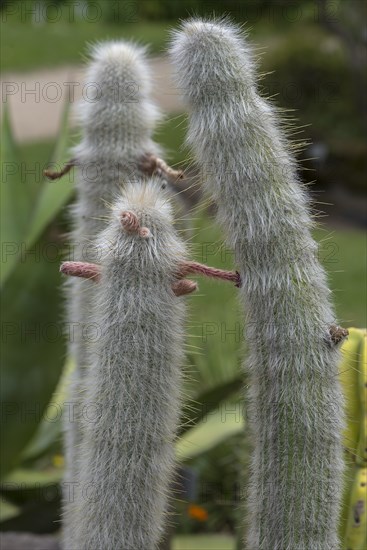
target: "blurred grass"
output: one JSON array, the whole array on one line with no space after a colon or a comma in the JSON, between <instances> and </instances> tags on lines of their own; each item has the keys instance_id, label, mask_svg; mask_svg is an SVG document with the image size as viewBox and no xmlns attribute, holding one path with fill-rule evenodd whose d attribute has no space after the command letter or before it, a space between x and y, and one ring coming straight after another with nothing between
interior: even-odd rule
<instances>
[{"instance_id":1,"label":"blurred grass","mask_svg":"<svg viewBox=\"0 0 367 550\"><path fill-rule=\"evenodd\" d=\"M34 25L29 22L22 22L9 17L7 21L1 20L0 27L2 48L1 61L1 72L10 71L25 71L37 68L53 68L65 64L80 64L83 57L87 52L87 44L102 41L118 39L132 39L143 44L150 44L150 51L155 54L162 53L168 37L168 30L169 24L156 22L147 23L143 22L131 23L127 25L115 25L101 21L97 24L86 21L80 21L73 23L64 21Z\"/></svg>"},{"instance_id":2,"label":"blurred grass","mask_svg":"<svg viewBox=\"0 0 367 550\"><path fill-rule=\"evenodd\" d=\"M345 327L353 327L365 328L367 324L366 299L366 265L367 243L365 231L360 230L348 229L331 229L326 226L323 230L319 229L315 233L316 240L320 243L320 257L329 275L330 287L333 292L338 321ZM325 248L327 243L332 244L329 249ZM327 241L323 240L327 237Z\"/></svg>"},{"instance_id":3,"label":"blurred grass","mask_svg":"<svg viewBox=\"0 0 367 550\"><path fill-rule=\"evenodd\" d=\"M198 535L196 536L179 536L175 537L173 544L173 550L235 550L235 541L233 537L224 535Z\"/></svg>"},{"instance_id":4,"label":"blurred grass","mask_svg":"<svg viewBox=\"0 0 367 550\"><path fill-rule=\"evenodd\" d=\"M171 166L175 166L181 163L187 165L189 157L189 150L183 145L184 143L187 132L187 114L179 114L172 116L168 116L158 127L155 133L154 138L164 149L165 156L167 161Z\"/></svg>"},{"instance_id":5,"label":"blurred grass","mask_svg":"<svg viewBox=\"0 0 367 550\"><path fill-rule=\"evenodd\" d=\"M34 23L31 19L32 7L24 8L28 4L33 4L33 0L23 0L18 8L4 10L0 23L2 49L1 58L1 71L26 71L38 68L52 68L68 63L79 64L87 50L87 44L103 40L130 39L149 46L151 53L162 54L166 52L170 30L178 26L179 20L164 21L164 12L159 19L147 21L132 13L130 22L128 11L136 9L137 5L127 3L125 8L127 19L121 23L103 18L89 21L82 17L69 15L68 6L63 4L59 12L49 9L49 21L43 21L45 15L41 15L41 23ZM254 3L255 12L251 14L251 3L243 12L243 22L255 45L258 54L263 47L270 51L276 46L281 46L291 34L311 36L316 32L318 40L325 35L315 22L315 12L312 3L302 5L302 17L295 20L297 29L293 30L291 11L294 10L298 16L296 6L276 7L269 12L256 9ZM204 3L195 13L211 16L214 8ZM223 6L223 14L231 14L231 10ZM190 16L194 11L188 7L185 16Z\"/></svg>"}]
</instances>

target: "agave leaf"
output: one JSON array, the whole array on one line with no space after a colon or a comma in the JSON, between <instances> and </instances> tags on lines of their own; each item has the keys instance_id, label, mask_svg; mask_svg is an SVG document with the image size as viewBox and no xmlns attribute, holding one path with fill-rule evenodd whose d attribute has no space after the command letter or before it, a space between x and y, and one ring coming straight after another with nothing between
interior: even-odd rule
<instances>
[{"instance_id":1,"label":"agave leaf","mask_svg":"<svg viewBox=\"0 0 367 550\"><path fill-rule=\"evenodd\" d=\"M69 382L69 377L75 365L73 361L69 358L65 364L62 375L48 405L44 416L35 434L27 446L22 453L22 460L32 460L39 457L49 449L55 442L61 438L62 428L62 418L63 408L67 395L67 386Z\"/></svg>"},{"instance_id":2,"label":"agave leaf","mask_svg":"<svg viewBox=\"0 0 367 550\"><path fill-rule=\"evenodd\" d=\"M1 157L0 155L2 177L1 178L1 247L2 251L1 258L1 275L0 280L2 285L13 269L16 264L18 258L19 252L25 237L31 209L30 195L22 171L22 166L13 137L10 122L7 104L5 104L3 114L1 132Z\"/></svg>"},{"instance_id":3,"label":"agave leaf","mask_svg":"<svg viewBox=\"0 0 367 550\"><path fill-rule=\"evenodd\" d=\"M32 247L33 245L43 233L45 229L71 197L74 189L73 180L73 171L62 178L52 181L45 178L44 182L33 212L29 230L27 234L26 245L27 249ZM51 160L60 168L70 159L69 150L72 139L70 134L69 119L69 104L67 103L64 110L58 140Z\"/></svg>"},{"instance_id":4,"label":"agave leaf","mask_svg":"<svg viewBox=\"0 0 367 550\"><path fill-rule=\"evenodd\" d=\"M18 514L19 516L21 511L19 507L9 502L2 496L1 495L0 502L0 523L8 520L18 516Z\"/></svg>"},{"instance_id":5,"label":"agave leaf","mask_svg":"<svg viewBox=\"0 0 367 550\"><path fill-rule=\"evenodd\" d=\"M38 471L33 469L17 468L12 471L6 476L2 482L2 486L3 490L17 490L17 488L21 488L22 490L31 489L58 483L60 482L62 475L62 469L58 468L51 468L46 471Z\"/></svg>"},{"instance_id":6,"label":"agave leaf","mask_svg":"<svg viewBox=\"0 0 367 550\"><path fill-rule=\"evenodd\" d=\"M57 404L53 403L53 407L48 407L44 416L35 434L24 450L21 454L21 460L26 461L33 460L41 456L50 449L50 447L60 440L62 431L61 408L57 408Z\"/></svg>"},{"instance_id":7,"label":"agave leaf","mask_svg":"<svg viewBox=\"0 0 367 550\"><path fill-rule=\"evenodd\" d=\"M176 456L178 460L183 462L208 451L226 439L233 435L244 431L245 427L245 423L239 403L226 401L220 407L205 417L194 427L186 432L178 441L176 445Z\"/></svg>"},{"instance_id":8,"label":"agave leaf","mask_svg":"<svg viewBox=\"0 0 367 550\"><path fill-rule=\"evenodd\" d=\"M198 395L194 400L186 402L184 405L182 414L183 422L179 434L181 436L191 429L203 419L207 415L217 408L221 402L227 400L233 396L243 387L244 381L244 376L238 376L212 389Z\"/></svg>"},{"instance_id":9,"label":"agave leaf","mask_svg":"<svg viewBox=\"0 0 367 550\"><path fill-rule=\"evenodd\" d=\"M58 257L51 263L43 253L48 242L44 240L37 243L34 254L26 257L16 265L12 275L5 283L1 309L3 336L1 350L1 397L3 409L2 435L7 444L1 447L1 478L19 462L21 453L36 431L60 376L65 356L65 339L60 321L62 317L62 299L60 285L59 262Z\"/></svg>"}]
</instances>

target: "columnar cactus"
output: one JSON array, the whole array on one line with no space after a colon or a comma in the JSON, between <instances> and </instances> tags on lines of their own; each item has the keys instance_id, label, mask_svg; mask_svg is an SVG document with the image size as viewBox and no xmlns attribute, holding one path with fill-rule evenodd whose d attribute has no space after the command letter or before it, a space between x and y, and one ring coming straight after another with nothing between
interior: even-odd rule
<instances>
[{"instance_id":1,"label":"columnar cactus","mask_svg":"<svg viewBox=\"0 0 367 550\"><path fill-rule=\"evenodd\" d=\"M99 283L82 281L80 285L93 284L96 290L93 316L94 326L98 328L98 336L91 348L84 404L87 412L83 418L84 435L80 445L80 489L77 500L72 510L76 523L75 547L79 550L154 550L161 536L168 489L174 466L174 440L180 416L181 369L183 358L185 305L177 289L187 284L190 292L197 287L193 282L179 279L179 265L185 258L185 246L172 227L172 215L170 205L159 184L151 181L146 184L130 184L113 207L111 221L97 241L100 270L94 274ZM93 277L93 265L78 263L74 274L84 277ZM70 274L68 261L61 270Z\"/></svg>"},{"instance_id":2,"label":"columnar cactus","mask_svg":"<svg viewBox=\"0 0 367 550\"><path fill-rule=\"evenodd\" d=\"M76 181L78 197L73 212L74 229L72 235L73 253L76 258L86 261L94 260L93 239L104 226L108 207L126 181L138 178L145 172L142 162L147 156L158 152L158 148L150 138L159 114L150 99L151 84L149 70L143 49L124 42L103 43L93 48L91 61L87 71L84 98L77 111L82 127L82 140L73 151L74 158L67 167L74 165L78 168ZM84 284L78 279L72 279L68 288L69 310L69 321L73 327L71 349L76 362L76 368L70 381L69 404L64 424L65 434L66 467L64 501L64 545L67 550L76 548L73 539L75 516L71 511L73 496L78 484L78 448L81 442L80 418L83 374L87 365L86 348L91 307L95 299L95 288L91 281ZM59 178L65 171L53 176Z\"/></svg>"},{"instance_id":3,"label":"columnar cactus","mask_svg":"<svg viewBox=\"0 0 367 550\"><path fill-rule=\"evenodd\" d=\"M248 531L246 547L252 550L335 550L339 546L337 530L343 467L341 437L343 421L342 398L337 375L339 355L336 343L346 335L342 328L332 326L334 315L324 272L317 259L317 246L309 232L312 226L307 195L298 180L290 146L282 131L275 109L257 93L254 62L249 47L236 27L227 22L190 20L174 36L171 53L177 71L179 86L183 90L190 112L188 140L207 176L205 186L218 205L218 217L226 231L228 244L235 250L235 259L242 281L240 293L246 319L246 334L250 350L247 365L249 376L249 422L255 445L252 461L248 502Z\"/></svg>"},{"instance_id":4,"label":"columnar cactus","mask_svg":"<svg viewBox=\"0 0 367 550\"><path fill-rule=\"evenodd\" d=\"M343 435L343 440L346 457L346 471L344 487L343 507L339 529L343 550L361 550L367 547L367 505L366 501L367 487L367 330L351 328L349 338L342 348L343 360L340 366L340 378L344 392L346 408L347 423Z\"/></svg>"}]
</instances>

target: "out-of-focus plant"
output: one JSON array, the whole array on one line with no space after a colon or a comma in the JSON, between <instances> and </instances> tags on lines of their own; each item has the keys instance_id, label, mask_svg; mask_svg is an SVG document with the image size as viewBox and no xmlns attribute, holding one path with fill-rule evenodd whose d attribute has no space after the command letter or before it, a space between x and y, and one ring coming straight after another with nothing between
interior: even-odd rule
<instances>
[{"instance_id":1,"label":"out-of-focus plant","mask_svg":"<svg viewBox=\"0 0 367 550\"><path fill-rule=\"evenodd\" d=\"M344 392L347 422L344 432L344 444L346 468L342 511L340 521L339 531L343 550L363 550L367 543L367 505L366 501L367 487L367 331L359 329L351 328L349 332L349 338L342 348L343 360L340 366L340 377Z\"/></svg>"},{"instance_id":2,"label":"out-of-focus plant","mask_svg":"<svg viewBox=\"0 0 367 550\"><path fill-rule=\"evenodd\" d=\"M19 156L11 131L8 111L5 107L2 125L1 165L2 169L1 198L1 285L3 296L1 308L2 324L1 368L2 434L6 443L1 450L1 480L21 462L23 451L34 435L57 384L65 359L65 341L62 324L62 304L60 287L59 265L63 244L54 219L72 194L72 182L65 179L62 184L49 182L45 178L38 187L28 184L22 160ZM53 158L61 161L65 157L69 142L67 109L65 109L60 135Z\"/></svg>"}]
</instances>

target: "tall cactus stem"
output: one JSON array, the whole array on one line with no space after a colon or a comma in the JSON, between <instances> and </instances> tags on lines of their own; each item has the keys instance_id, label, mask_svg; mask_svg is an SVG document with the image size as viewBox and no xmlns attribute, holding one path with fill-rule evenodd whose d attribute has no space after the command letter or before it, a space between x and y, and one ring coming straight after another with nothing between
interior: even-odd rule
<instances>
[{"instance_id":1,"label":"tall cactus stem","mask_svg":"<svg viewBox=\"0 0 367 550\"><path fill-rule=\"evenodd\" d=\"M205 187L218 206L218 218L225 230L228 244L235 250L235 262L243 284L239 292L243 306L249 351L246 363L249 388L246 394L249 405L249 424L254 442L247 507L248 527L245 547L254 550L336 550L339 546L337 531L343 468L341 434L343 423L342 396L338 379L339 352L330 332L334 317L325 275L317 257L317 246L310 233L312 225L307 194L298 180L291 147L281 128L278 115L272 105L261 97L257 90L253 57L249 46L240 29L226 20L212 21L190 20L174 35L171 51L179 86L189 107L188 142L193 148L206 178Z\"/></svg>"},{"instance_id":2,"label":"tall cactus stem","mask_svg":"<svg viewBox=\"0 0 367 550\"><path fill-rule=\"evenodd\" d=\"M126 42L111 42L93 46L85 80L85 94L76 111L81 125L82 139L72 152L73 158L59 174L48 174L52 178L61 177L65 171L75 166L76 176L77 199L72 212L74 227L71 238L74 256L77 260L90 262L95 260L95 250L92 245L94 237L104 228L109 206L127 181L134 181L144 176L144 172L140 169L141 159L147 156L159 154L159 150L150 137L159 118L158 110L150 101L151 85L149 69L144 49ZM68 321L72 327L73 340L70 344L70 351L77 365L71 377L67 411L73 414L66 414L64 422L66 467L64 481L63 518L63 543L65 550L80 550L75 544L74 535L77 525L73 508L79 482L79 448L82 440L81 417L85 372L88 365L87 354L88 327L91 321L91 309L95 299L95 286L92 281L86 282L79 279L72 279L68 288Z\"/></svg>"}]
</instances>

